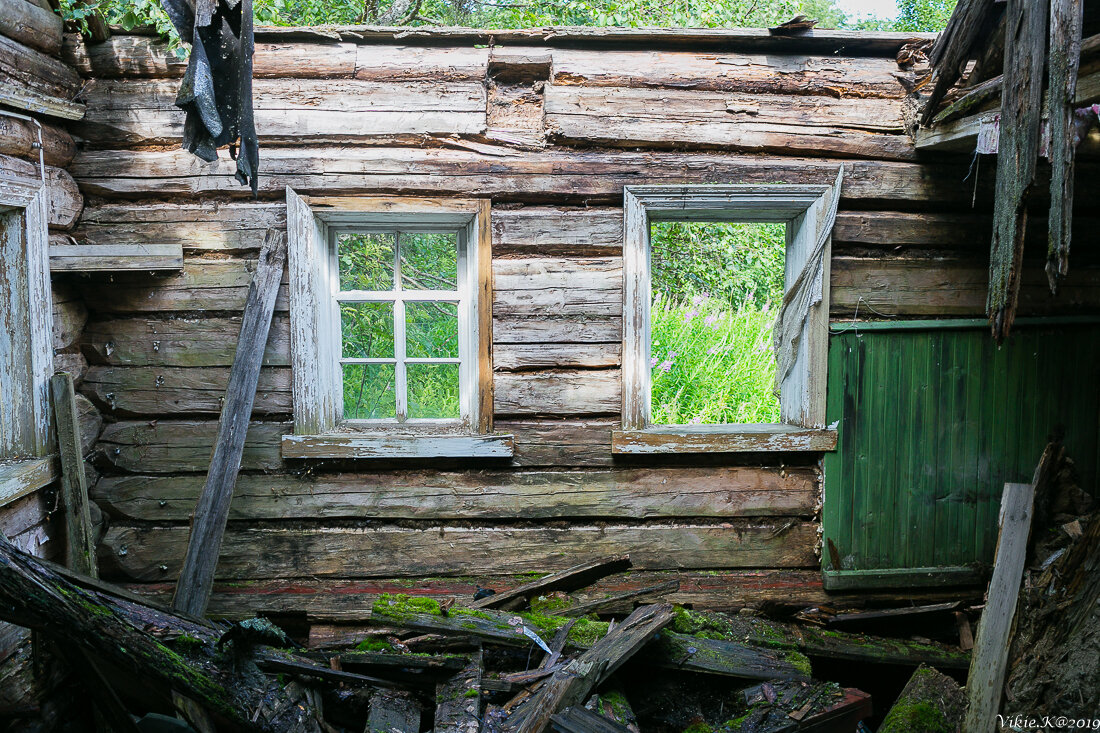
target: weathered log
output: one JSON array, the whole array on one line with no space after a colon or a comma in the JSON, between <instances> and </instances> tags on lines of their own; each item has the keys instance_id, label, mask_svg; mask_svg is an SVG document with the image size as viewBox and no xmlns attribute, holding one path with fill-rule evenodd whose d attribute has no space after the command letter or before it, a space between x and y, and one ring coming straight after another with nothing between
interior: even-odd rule
<instances>
[{"instance_id":1,"label":"weathered log","mask_svg":"<svg viewBox=\"0 0 1100 733\"><path fill-rule=\"evenodd\" d=\"M437 526L413 529L391 526L344 528L231 527L226 535L216 577L227 580L318 577L355 578L555 571L577 560L628 553L637 568L655 570L688 567L710 569L746 567L803 568L815 565L816 528L812 522L763 519L732 519L720 525L616 525L600 527L580 523L566 527L463 527ZM187 538L187 528L115 525L109 528L100 546L100 562L103 573L148 582L163 581L178 573ZM503 545L511 549L506 557L498 552Z\"/></svg>"},{"instance_id":2,"label":"weathered log","mask_svg":"<svg viewBox=\"0 0 1100 733\"><path fill-rule=\"evenodd\" d=\"M84 113L84 105L72 101L80 88L80 80L76 72L58 60L0 34L0 75L3 79L0 83L0 102L11 107L33 113L39 113L70 120L80 119Z\"/></svg>"},{"instance_id":3,"label":"weathered log","mask_svg":"<svg viewBox=\"0 0 1100 733\"><path fill-rule=\"evenodd\" d=\"M497 373L494 377L494 413L501 415L559 415L574 416L617 413L621 408L621 379L619 369L602 370L557 370L537 372Z\"/></svg>"},{"instance_id":4,"label":"weathered log","mask_svg":"<svg viewBox=\"0 0 1100 733\"><path fill-rule=\"evenodd\" d=\"M940 101L961 75L965 62L974 55L975 40L982 30L990 10L993 5L993 0L963 0L952 15L945 30L941 33L932 50L930 58L935 74L935 80L921 117L921 123L927 125L935 115Z\"/></svg>"},{"instance_id":5,"label":"weathered log","mask_svg":"<svg viewBox=\"0 0 1100 733\"><path fill-rule=\"evenodd\" d=\"M235 349L235 334L240 332L241 318L235 317L192 317L163 319L139 317L90 321L80 335L80 348L94 363L116 366L164 366L197 367L231 365ZM290 366L289 324L286 316L274 318L265 349L263 364L267 366Z\"/></svg>"},{"instance_id":6,"label":"weathered log","mask_svg":"<svg viewBox=\"0 0 1100 733\"><path fill-rule=\"evenodd\" d=\"M108 424L102 432L98 446L108 464L122 471L157 473L173 473L182 471L201 472L207 470L217 428L216 421L159 421L119 422ZM279 448L281 437L292 432L292 424L282 422L254 422L250 425L242 461L242 470L278 471L284 467Z\"/></svg>"},{"instance_id":7,"label":"weathered log","mask_svg":"<svg viewBox=\"0 0 1100 733\"><path fill-rule=\"evenodd\" d=\"M41 133L43 158L47 165L63 168L71 162L76 152L75 142L70 134L61 128L49 123L43 123L40 128L36 124L21 119L0 115L0 154L14 156L35 163L39 162L39 150L34 147ZM11 2L30 4L25 0L7 0Z\"/></svg>"},{"instance_id":8,"label":"weathered log","mask_svg":"<svg viewBox=\"0 0 1100 733\"><path fill-rule=\"evenodd\" d=\"M281 203L205 202L201 204L179 203L162 203L138 205L112 204L90 206L84 211L80 225L73 234L78 240L90 244L138 244L149 242L180 244L186 250L215 250L229 253L258 252L267 228L286 229L285 205Z\"/></svg>"},{"instance_id":9,"label":"weathered log","mask_svg":"<svg viewBox=\"0 0 1100 733\"><path fill-rule=\"evenodd\" d=\"M94 578L98 575L95 557L95 544L90 517L88 491L82 454L82 443L72 376L66 373L57 373L51 379L50 386L56 424L58 447L62 466L61 487L62 502L66 516L66 563L70 568Z\"/></svg>"},{"instance_id":10,"label":"weathered log","mask_svg":"<svg viewBox=\"0 0 1100 733\"><path fill-rule=\"evenodd\" d=\"M27 0L0 0L0 34L31 47L48 55L56 55L62 44L62 20L60 14L48 11Z\"/></svg>"}]
</instances>

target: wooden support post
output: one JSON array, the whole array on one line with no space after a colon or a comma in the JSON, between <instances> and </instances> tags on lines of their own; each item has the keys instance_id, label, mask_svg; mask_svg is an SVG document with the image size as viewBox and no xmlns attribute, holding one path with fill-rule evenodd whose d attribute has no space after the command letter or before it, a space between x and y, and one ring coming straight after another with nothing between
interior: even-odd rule
<instances>
[{"instance_id":1,"label":"wooden support post","mask_svg":"<svg viewBox=\"0 0 1100 733\"><path fill-rule=\"evenodd\" d=\"M1035 490L1035 484L1005 483L999 522L1000 528L992 576L987 593L987 601L979 624L976 643L966 687L969 702L962 733L991 733L996 727L996 715L999 711L1003 692L1005 671L1011 634L1027 552Z\"/></svg>"},{"instance_id":2,"label":"wooden support post","mask_svg":"<svg viewBox=\"0 0 1100 733\"><path fill-rule=\"evenodd\" d=\"M1047 103L1050 134L1049 157L1051 164L1048 260L1046 270L1051 291L1056 292L1058 283L1068 272L1068 259L1071 240L1074 174L1075 138L1073 105L1076 91L1082 41L1083 0L1052 0L1051 5Z\"/></svg>"},{"instance_id":3,"label":"wooden support post","mask_svg":"<svg viewBox=\"0 0 1100 733\"><path fill-rule=\"evenodd\" d=\"M999 344L1007 337L1015 316L1022 271L1022 259L1027 218L1027 200L1032 192L1039 150L1042 104L1043 66L1046 55L1048 4L1031 0L1008 0L1006 12L1006 33L1004 79L1001 107L1001 116L987 310L994 338Z\"/></svg>"},{"instance_id":4,"label":"wooden support post","mask_svg":"<svg viewBox=\"0 0 1100 733\"><path fill-rule=\"evenodd\" d=\"M95 543L92 535L87 483L85 474L73 381L70 374L62 372L51 377L51 388L62 469L61 480L62 503L65 509L66 533L66 565L75 571L93 577L98 577L95 553Z\"/></svg>"},{"instance_id":5,"label":"wooden support post","mask_svg":"<svg viewBox=\"0 0 1100 733\"><path fill-rule=\"evenodd\" d=\"M284 233L268 229L254 277L250 286L242 320L241 330L233 365L231 369L208 474L193 517L188 547L174 599L175 609L197 616L203 616L209 600L233 491L240 465L259 378L262 360L286 257L286 239Z\"/></svg>"}]
</instances>

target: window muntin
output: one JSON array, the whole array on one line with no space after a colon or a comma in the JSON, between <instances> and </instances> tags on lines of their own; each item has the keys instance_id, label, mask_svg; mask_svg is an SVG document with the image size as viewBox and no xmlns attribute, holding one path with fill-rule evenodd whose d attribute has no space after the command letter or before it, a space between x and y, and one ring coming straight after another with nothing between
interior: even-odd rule
<instances>
[{"instance_id":1,"label":"window muntin","mask_svg":"<svg viewBox=\"0 0 1100 733\"><path fill-rule=\"evenodd\" d=\"M336 285L334 300L340 324L339 364L341 420L346 424L460 424L469 421L474 373L471 362L474 343L469 334L474 318L468 281L468 236L465 228L410 226L332 228L330 250L335 259Z\"/></svg>"}]
</instances>

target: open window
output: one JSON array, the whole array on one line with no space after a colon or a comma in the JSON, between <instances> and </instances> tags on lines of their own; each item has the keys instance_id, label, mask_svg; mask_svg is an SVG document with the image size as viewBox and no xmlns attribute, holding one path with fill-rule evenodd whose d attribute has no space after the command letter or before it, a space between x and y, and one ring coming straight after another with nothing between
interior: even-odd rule
<instances>
[{"instance_id":1,"label":"open window","mask_svg":"<svg viewBox=\"0 0 1100 733\"><path fill-rule=\"evenodd\" d=\"M488 202L460 200L353 198L307 200L288 189L288 241L295 434L283 437L283 456L302 458L509 457L512 451L511 436L491 435L491 282Z\"/></svg>"},{"instance_id":2,"label":"open window","mask_svg":"<svg viewBox=\"0 0 1100 733\"><path fill-rule=\"evenodd\" d=\"M832 185L764 185L627 186L624 197L624 274L623 429L612 436L615 453L710 452L833 450L837 434L824 426L828 323L830 239L840 181Z\"/></svg>"},{"instance_id":3,"label":"open window","mask_svg":"<svg viewBox=\"0 0 1100 733\"><path fill-rule=\"evenodd\" d=\"M52 320L49 270L46 196L42 178L0 172L0 504L9 502L50 483L57 477L55 459L50 456L49 380L53 371L51 334Z\"/></svg>"}]
</instances>

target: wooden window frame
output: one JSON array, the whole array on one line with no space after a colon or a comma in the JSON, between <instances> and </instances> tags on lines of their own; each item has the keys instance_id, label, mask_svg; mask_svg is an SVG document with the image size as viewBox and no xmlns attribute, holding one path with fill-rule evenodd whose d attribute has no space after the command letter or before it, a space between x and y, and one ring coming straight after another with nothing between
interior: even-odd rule
<instances>
[{"instance_id":1,"label":"wooden window frame","mask_svg":"<svg viewBox=\"0 0 1100 733\"><path fill-rule=\"evenodd\" d=\"M306 198L287 188L289 282L293 384L294 434L282 438L282 454L288 458L437 458L454 457L507 458L513 454L512 435L492 435L492 302L490 204L487 200L380 197ZM461 414L460 420L341 420L340 320L337 302L338 269L333 250L337 232L400 227L463 231L465 255L460 258L460 289L468 307L460 308Z\"/></svg>"},{"instance_id":2,"label":"wooden window frame","mask_svg":"<svg viewBox=\"0 0 1100 733\"><path fill-rule=\"evenodd\" d=\"M624 313L622 430L613 432L612 451L621 454L718 452L821 451L836 449L837 430L825 427L825 402L827 369L830 239L825 244L821 303L812 306L805 321L794 368L780 386L781 424L656 425L651 422L650 311L652 298L650 252L650 223L660 221L781 223L786 224L785 291L797 277L816 247L818 229L824 222L833 186L793 184L759 185L721 184L717 185L645 185L624 187Z\"/></svg>"},{"instance_id":3,"label":"wooden window frame","mask_svg":"<svg viewBox=\"0 0 1100 733\"><path fill-rule=\"evenodd\" d=\"M28 340L29 384L0 377L0 398L6 406L15 404L14 392L29 396L27 418L33 421L33 430L26 445L0 445L0 507L55 481L59 474L56 456L52 455L51 416L49 397L49 381L53 373L53 352L52 337L53 323L49 258L47 196L44 178L30 177L0 170L0 211L20 215L26 258L0 261L0 270L12 267L25 267L25 275L27 312L24 319L15 314L18 323L9 320L13 314L6 314L4 329L29 329Z\"/></svg>"}]
</instances>

